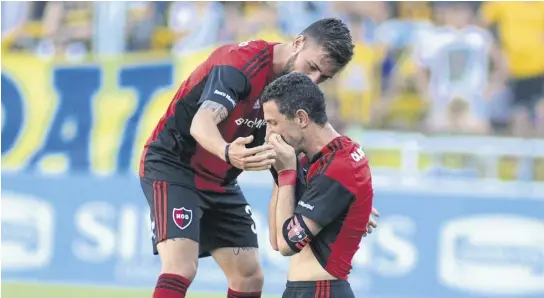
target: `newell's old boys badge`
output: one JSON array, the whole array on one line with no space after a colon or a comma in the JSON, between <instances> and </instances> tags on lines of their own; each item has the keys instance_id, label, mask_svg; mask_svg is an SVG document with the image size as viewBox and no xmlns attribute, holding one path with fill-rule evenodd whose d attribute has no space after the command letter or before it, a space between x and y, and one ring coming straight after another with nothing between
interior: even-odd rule
<instances>
[{"instance_id":1,"label":"newell's old boys badge","mask_svg":"<svg viewBox=\"0 0 544 298\"><path fill-rule=\"evenodd\" d=\"M288 236L290 241L293 242L297 243L301 241L307 237L307 236L305 232L301 226L297 222L289 231Z\"/></svg>"},{"instance_id":2,"label":"newell's old boys badge","mask_svg":"<svg viewBox=\"0 0 544 298\"><path fill-rule=\"evenodd\" d=\"M191 224L193 215L192 210L188 209L181 207L183 208L174 208L173 211L173 220L176 225L182 230L186 228Z\"/></svg>"}]
</instances>

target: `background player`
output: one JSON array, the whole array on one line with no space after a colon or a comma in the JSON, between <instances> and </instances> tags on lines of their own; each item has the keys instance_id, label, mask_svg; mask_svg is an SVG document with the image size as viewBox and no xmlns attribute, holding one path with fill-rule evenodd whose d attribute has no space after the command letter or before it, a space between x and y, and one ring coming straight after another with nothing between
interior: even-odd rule
<instances>
[{"instance_id":1,"label":"background player","mask_svg":"<svg viewBox=\"0 0 544 298\"><path fill-rule=\"evenodd\" d=\"M278 172L278 183L279 187L275 201L276 207L271 209L271 234L275 235L276 243L272 243L285 256L293 255L290 261L287 288L282 297L305 298L346 298L355 297L347 280L352 265L351 261L358 248L366 228L372 208L373 194L369 164L360 146L347 137L339 135L328 122L324 96L316 85L304 74L293 73L276 80L267 87L262 96L265 119L267 123L268 142L274 146L277 156L274 167ZM309 159L308 166L297 174L297 155L302 151Z\"/></svg>"},{"instance_id":2,"label":"background player","mask_svg":"<svg viewBox=\"0 0 544 298\"><path fill-rule=\"evenodd\" d=\"M141 185L150 205L154 239L154 253L160 255L162 263L161 272L153 296L155 298L183 298L196 273L198 258L211 255L225 273L229 287L228 297L260 297L263 283L263 275L258 259L256 230L251 215L251 210L236 181L237 176L244 170L260 170L270 168L274 161L275 154L271 145L262 145L266 133L259 96L266 85L277 77L295 71L307 74L313 82L320 83L332 77L351 60L353 53L353 43L348 28L339 19L323 19L312 24L290 43L280 44L258 40L223 46L215 50L182 84L145 146L140 167Z\"/></svg>"}]
</instances>

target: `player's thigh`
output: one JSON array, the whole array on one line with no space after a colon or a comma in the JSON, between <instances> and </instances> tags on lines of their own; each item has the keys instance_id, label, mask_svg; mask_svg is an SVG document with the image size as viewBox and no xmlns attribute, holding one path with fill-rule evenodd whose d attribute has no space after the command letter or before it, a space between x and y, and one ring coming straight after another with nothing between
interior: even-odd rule
<instances>
[{"instance_id":1,"label":"player's thigh","mask_svg":"<svg viewBox=\"0 0 544 298\"><path fill-rule=\"evenodd\" d=\"M201 233L201 253L210 253L225 273L240 276L252 276L260 273L260 268L258 254L258 243L256 226L252 218L252 214L251 209L242 194L231 194L229 195L224 195L213 198L217 202L211 210L207 210L201 221L202 226Z\"/></svg>"},{"instance_id":2,"label":"player's thigh","mask_svg":"<svg viewBox=\"0 0 544 298\"><path fill-rule=\"evenodd\" d=\"M141 178L141 185L149 204L152 233L153 250L154 254L159 254L161 258L163 272L176 273L182 273L189 278L193 271L196 271L196 266L198 258L200 227L200 218L202 213L200 205L200 199L198 193L192 188L177 183Z\"/></svg>"}]
</instances>

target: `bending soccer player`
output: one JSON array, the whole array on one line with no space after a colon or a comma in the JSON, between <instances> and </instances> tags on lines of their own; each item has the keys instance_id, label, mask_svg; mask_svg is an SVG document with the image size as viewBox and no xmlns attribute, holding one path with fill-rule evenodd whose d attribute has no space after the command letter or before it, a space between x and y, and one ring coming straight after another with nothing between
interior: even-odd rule
<instances>
[{"instance_id":1,"label":"bending soccer player","mask_svg":"<svg viewBox=\"0 0 544 298\"><path fill-rule=\"evenodd\" d=\"M264 144L266 129L259 97L266 85L276 78L293 71L304 73L315 83L320 83L332 77L352 59L353 45L349 30L339 19L323 19L312 24L291 42L280 44L257 40L222 46L217 49L201 64L196 68L182 84L145 145L140 165L141 186L150 206L155 254L159 254L162 262L161 271L153 294L153 298L183 298L197 272L198 258L211 255L225 273L228 283L228 297L260 298L263 284L263 274L258 260L256 227L251 217L251 209L237 183L237 178L243 170L255 171L269 169L275 160L275 152L271 144Z\"/></svg>"},{"instance_id":2,"label":"bending soccer player","mask_svg":"<svg viewBox=\"0 0 544 298\"><path fill-rule=\"evenodd\" d=\"M339 135L328 122L324 96L316 85L304 74L293 73L277 79L266 88L262 96L264 115L267 125L268 144L273 145L277 155L274 167L278 173L277 181L278 189L271 201L270 216L271 245L285 256L291 256L286 289L283 298L349 298L354 296L347 278L352 266L351 262L367 229L367 225L372 211L373 192L369 164L360 146L347 137ZM307 162L298 162L297 156L300 152L308 157Z\"/></svg>"}]
</instances>

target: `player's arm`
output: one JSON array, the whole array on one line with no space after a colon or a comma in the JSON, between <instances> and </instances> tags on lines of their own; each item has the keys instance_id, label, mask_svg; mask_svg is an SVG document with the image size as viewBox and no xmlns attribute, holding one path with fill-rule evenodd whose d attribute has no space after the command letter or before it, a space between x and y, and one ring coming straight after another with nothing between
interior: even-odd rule
<instances>
[{"instance_id":1,"label":"player's arm","mask_svg":"<svg viewBox=\"0 0 544 298\"><path fill-rule=\"evenodd\" d=\"M326 226L347 210L355 198L354 194L340 182L324 174L320 174L312 178L308 187L302 198L299 200L299 204L295 206L294 193L294 187L288 186L279 187L277 213L277 241L279 250L282 255L287 256L295 254L299 252ZM372 194L370 198L361 212L360 216L362 221L361 226L366 227L371 212Z\"/></svg>"},{"instance_id":2,"label":"player's arm","mask_svg":"<svg viewBox=\"0 0 544 298\"><path fill-rule=\"evenodd\" d=\"M270 201L269 206L269 240L271 245L273 249L277 251L278 249L276 231L276 213L278 194L278 188L277 184L274 183L274 184Z\"/></svg>"},{"instance_id":3,"label":"player's arm","mask_svg":"<svg viewBox=\"0 0 544 298\"><path fill-rule=\"evenodd\" d=\"M286 223L290 224L294 219L295 201L296 173L286 171L279 174L279 182L276 200L277 200L276 206L275 227L276 244L281 254L287 256L294 254L294 253L289 247L288 243L285 239L286 235L284 232L284 227ZM299 251L303 248L302 246Z\"/></svg>"},{"instance_id":4,"label":"player's arm","mask_svg":"<svg viewBox=\"0 0 544 298\"><path fill-rule=\"evenodd\" d=\"M190 132L197 142L208 151L225 160L225 148L227 143L223 138L217 126L221 122L228 117L229 113L233 110L239 100L246 95L250 90L250 83L247 77L239 70L233 66L227 65L216 65L210 72L199 102L199 108L192 121Z\"/></svg>"}]
</instances>

